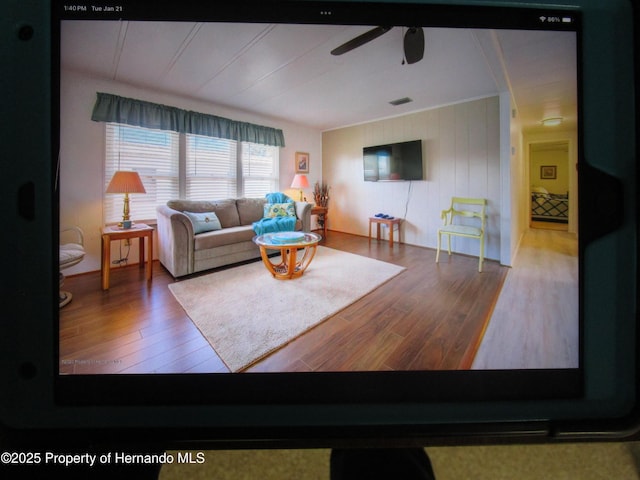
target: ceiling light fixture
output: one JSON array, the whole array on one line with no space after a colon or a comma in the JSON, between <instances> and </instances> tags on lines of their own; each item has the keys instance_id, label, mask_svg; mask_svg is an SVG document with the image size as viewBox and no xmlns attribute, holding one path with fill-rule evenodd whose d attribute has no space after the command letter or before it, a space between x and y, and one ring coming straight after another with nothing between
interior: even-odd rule
<instances>
[{"instance_id":1,"label":"ceiling light fixture","mask_svg":"<svg viewBox=\"0 0 640 480\"><path fill-rule=\"evenodd\" d=\"M542 120L541 123L542 125L547 127L556 126L560 125L562 123L563 119L562 117L550 117Z\"/></svg>"}]
</instances>

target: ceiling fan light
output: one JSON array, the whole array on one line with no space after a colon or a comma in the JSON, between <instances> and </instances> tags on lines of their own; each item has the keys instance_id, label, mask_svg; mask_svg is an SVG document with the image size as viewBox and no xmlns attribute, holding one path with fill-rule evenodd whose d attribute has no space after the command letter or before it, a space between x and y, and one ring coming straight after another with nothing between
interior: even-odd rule
<instances>
[{"instance_id":1,"label":"ceiling fan light","mask_svg":"<svg viewBox=\"0 0 640 480\"><path fill-rule=\"evenodd\" d=\"M560 125L562 123L563 119L562 117L550 117L542 120L541 123L542 125L547 127L556 126Z\"/></svg>"},{"instance_id":2,"label":"ceiling fan light","mask_svg":"<svg viewBox=\"0 0 640 480\"><path fill-rule=\"evenodd\" d=\"M406 62L409 64L413 64L419 62L424 57L425 41L424 32L422 28L418 28L412 27L407 30L404 36L404 51Z\"/></svg>"}]
</instances>

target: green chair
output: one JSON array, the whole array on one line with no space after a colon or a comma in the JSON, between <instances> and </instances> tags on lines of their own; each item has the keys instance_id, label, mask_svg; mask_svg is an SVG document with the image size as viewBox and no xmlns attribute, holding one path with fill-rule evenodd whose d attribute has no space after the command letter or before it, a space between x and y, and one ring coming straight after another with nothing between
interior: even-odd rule
<instances>
[{"instance_id":1,"label":"green chair","mask_svg":"<svg viewBox=\"0 0 640 480\"><path fill-rule=\"evenodd\" d=\"M437 247L436 264L439 260L442 235L447 235L448 245L448 254L451 255L451 235L455 236L478 239L480 242L480 250L478 271L482 273L482 269L484 258L484 247L485 225L486 216L485 212L487 203L487 199L477 198L452 197L450 208L442 211L441 216L445 224L438 229ZM464 224L459 224L459 218L476 218L480 219L480 227L476 226Z\"/></svg>"}]
</instances>

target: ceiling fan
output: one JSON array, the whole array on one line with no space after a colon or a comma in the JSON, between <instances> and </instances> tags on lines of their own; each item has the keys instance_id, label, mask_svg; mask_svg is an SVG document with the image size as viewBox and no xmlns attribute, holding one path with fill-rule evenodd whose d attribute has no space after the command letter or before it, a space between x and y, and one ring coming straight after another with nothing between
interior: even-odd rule
<instances>
[{"instance_id":1,"label":"ceiling fan","mask_svg":"<svg viewBox=\"0 0 640 480\"><path fill-rule=\"evenodd\" d=\"M404 50L404 58L407 64L412 64L418 62L423 58L425 45L424 38L424 32L422 28L418 27L409 27L405 33L403 42ZM331 51L331 55L339 56L363 45L381 36L393 28L390 26L378 26L352 39Z\"/></svg>"}]
</instances>

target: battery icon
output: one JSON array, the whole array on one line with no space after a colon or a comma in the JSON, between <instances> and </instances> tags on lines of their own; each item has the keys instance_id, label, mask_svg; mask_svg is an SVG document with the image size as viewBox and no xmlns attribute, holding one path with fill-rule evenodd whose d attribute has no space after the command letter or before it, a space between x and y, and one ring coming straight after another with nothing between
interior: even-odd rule
<instances>
[{"instance_id":1,"label":"battery icon","mask_svg":"<svg viewBox=\"0 0 640 480\"><path fill-rule=\"evenodd\" d=\"M565 23L572 23L572 18L570 17L562 17L562 22Z\"/></svg>"}]
</instances>

